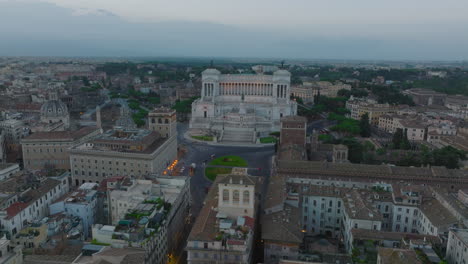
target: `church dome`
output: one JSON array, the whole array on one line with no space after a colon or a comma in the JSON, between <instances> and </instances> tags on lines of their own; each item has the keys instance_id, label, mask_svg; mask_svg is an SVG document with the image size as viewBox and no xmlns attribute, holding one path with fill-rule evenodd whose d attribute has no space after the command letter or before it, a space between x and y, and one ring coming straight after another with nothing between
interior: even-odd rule
<instances>
[{"instance_id":1,"label":"church dome","mask_svg":"<svg viewBox=\"0 0 468 264\"><path fill-rule=\"evenodd\" d=\"M58 117L67 116L68 114L68 110L66 104L61 101L57 100L50 100L42 105L41 110L41 117Z\"/></svg>"}]
</instances>

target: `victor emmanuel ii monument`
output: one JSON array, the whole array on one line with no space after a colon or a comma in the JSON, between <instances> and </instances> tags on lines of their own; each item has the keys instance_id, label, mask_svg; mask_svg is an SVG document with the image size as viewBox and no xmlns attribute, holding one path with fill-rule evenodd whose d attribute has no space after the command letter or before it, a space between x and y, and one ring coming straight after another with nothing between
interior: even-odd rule
<instances>
[{"instance_id":1,"label":"victor emmanuel ii monument","mask_svg":"<svg viewBox=\"0 0 468 264\"><path fill-rule=\"evenodd\" d=\"M206 69L202 74L202 87L201 98L193 102L190 126L191 130L201 130L215 135L222 141L255 141L256 137L280 130L280 118L284 116L297 115L297 103L290 99L290 84L291 74L285 70L278 70L271 75L261 74L221 74L217 69Z\"/></svg>"}]
</instances>

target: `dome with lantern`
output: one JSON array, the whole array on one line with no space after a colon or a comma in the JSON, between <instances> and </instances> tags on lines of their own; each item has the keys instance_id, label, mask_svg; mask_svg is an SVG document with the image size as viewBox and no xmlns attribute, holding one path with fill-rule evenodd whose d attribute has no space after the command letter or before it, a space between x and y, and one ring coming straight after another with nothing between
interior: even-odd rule
<instances>
[{"instance_id":1,"label":"dome with lantern","mask_svg":"<svg viewBox=\"0 0 468 264\"><path fill-rule=\"evenodd\" d=\"M69 125L69 113L66 104L59 100L56 92L49 95L49 100L42 105L40 112L40 118L42 123L47 123L51 124L54 123L58 123L62 122L67 129Z\"/></svg>"}]
</instances>

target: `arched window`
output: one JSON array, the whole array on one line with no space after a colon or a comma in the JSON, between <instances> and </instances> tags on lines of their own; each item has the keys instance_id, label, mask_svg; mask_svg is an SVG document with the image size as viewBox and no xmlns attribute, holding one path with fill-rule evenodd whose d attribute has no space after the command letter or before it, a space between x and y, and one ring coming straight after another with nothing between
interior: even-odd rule
<instances>
[{"instance_id":1,"label":"arched window","mask_svg":"<svg viewBox=\"0 0 468 264\"><path fill-rule=\"evenodd\" d=\"M162 123L162 119L160 117L158 120L158 123L162 124L160 123Z\"/></svg>"},{"instance_id":2,"label":"arched window","mask_svg":"<svg viewBox=\"0 0 468 264\"><path fill-rule=\"evenodd\" d=\"M165 123L168 124L169 122L169 120L167 119L165 119Z\"/></svg>"},{"instance_id":3,"label":"arched window","mask_svg":"<svg viewBox=\"0 0 468 264\"><path fill-rule=\"evenodd\" d=\"M225 189L224 191L223 189L223 201L225 202L229 201L229 191Z\"/></svg>"},{"instance_id":4,"label":"arched window","mask_svg":"<svg viewBox=\"0 0 468 264\"><path fill-rule=\"evenodd\" d=\"M245 204L249 204L250 196L250 195L249 191L244 191L243 194L243 203Z\"/></svg>"},{"instance_id":5,"label":"arched window","mask_svg":"<svg viewBox=\"0 0 468 264\"><path fill-rule=\"evenodd\" d=\"M235 190L233 193L233 202L235 203L239 203L240 197L239 197L240 195L238 190Z\"/></svg>"},{"instance_id":6,"label":"arched window","mask_svg":"<svg viewBox=\"0 0 468 264\"><path fill-rule=\"evenodd\" d=\"M152 123L155 123L155 119L153 118L151 119Z\"/></svg>"}]
</instances>

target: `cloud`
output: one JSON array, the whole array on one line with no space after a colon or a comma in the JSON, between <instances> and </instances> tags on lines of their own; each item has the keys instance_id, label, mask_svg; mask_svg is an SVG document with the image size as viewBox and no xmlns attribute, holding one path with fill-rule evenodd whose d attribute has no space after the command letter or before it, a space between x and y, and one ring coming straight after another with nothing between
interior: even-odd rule
<instances>
[{"instance_id":1,"label":"cloud","mask_svg":"<svg viewBox=\"0 0 468 264\"><path fill-rule=\"evenodd\" d=\"M42 2L0 1L0 55L82 56L171 56L244 57L307 58L336 59L391 59L395 60L408 59L468 59L468 36L459 32L466 32L466 25L462 23L402 24L384 24L369 23L365 25L345 24L316 24L300 25L286 29L278 26L263 27L239 25L231 25L206 21L194 21L189 19L163 20L156 22L132 22L121 16L118 11L120 6L113 9L90 6L86 8L80 6L69 8ZM278 20L288 20L289 16L279 16ZM135 6L143 0L136 0ZM106 1L96 1L103 5ZM86 1L68 1L73 3ZM146 5L139 8L145 10ZM236 14L242 18L244 14Z\"/></svg>"}]
</instances>

